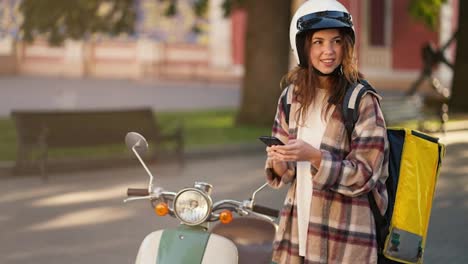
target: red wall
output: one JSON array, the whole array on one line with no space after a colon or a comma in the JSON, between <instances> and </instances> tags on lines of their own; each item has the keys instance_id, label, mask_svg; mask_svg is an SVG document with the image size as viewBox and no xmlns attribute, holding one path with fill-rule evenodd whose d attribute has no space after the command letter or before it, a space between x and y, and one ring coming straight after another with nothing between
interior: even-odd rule
<instances>
[{"instance_id":1,"label":"red wall","mask_svg":"<svg viewBox=\"0 0 468 264\"><path fill-rule=\"evenodd\" d=\"M419 70L421 67L421 61L420 50L422 45L427 41L431 41L438 45L438 34L429 30L421 22L413 20L415 19L409 16L408 7L409 0L393 0L393 7L392 43L393 51L392 56L393 62L393 68L396 70Z\"/></svg>"},{"instance_id":2,"label":"red wall","mask_svg":"<svg viewBox=\"0 0 468 264\"><path fill-rule=\"evenodd\" d=\"M245 39L247 23L247 15L245 9L236 9L231 12L232 30L232 56L233 64L238 65L244 65L244 59Z\"/></svg>"}]
</instances>

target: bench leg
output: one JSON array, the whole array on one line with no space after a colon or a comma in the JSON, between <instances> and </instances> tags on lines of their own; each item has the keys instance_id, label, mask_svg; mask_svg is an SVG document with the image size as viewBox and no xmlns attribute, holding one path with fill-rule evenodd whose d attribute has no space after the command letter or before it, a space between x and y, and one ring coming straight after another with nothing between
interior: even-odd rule
<instances>
[{"instance_id":1,"label":"bench leg","mask_svg":"<svg viewBox=\"0 0 468 264\"><path fill-rule=\"evenodd\" d=\"M31 149L31 147L28 147L20 144L18 147L17 152L17 156L15 164L14 171L13 169L14 174L20 174L27 168L28 162L31 159L28 159L28 153L30 153Z\"/></svg>"},{"instance_id":2,"label":"bench leg","mask_svg":"<svg viewBox=\"0 0 468 264\"><path fill-rule=\"evenodd\" d=\"M46 183L48 182L47 166L48 160L48 149L47 144L41 144L40 149L41 150L39 158L39 165L40 175L43 182Z\"/></svg>"}]
</instances>

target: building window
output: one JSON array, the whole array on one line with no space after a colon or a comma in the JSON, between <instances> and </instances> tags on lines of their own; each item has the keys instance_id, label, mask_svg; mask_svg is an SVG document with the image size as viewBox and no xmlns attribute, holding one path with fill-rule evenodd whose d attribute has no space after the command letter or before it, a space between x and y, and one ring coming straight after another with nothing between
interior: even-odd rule
<instances>
[{"instance_id":1,"label":"building window","mask_svg":"<svg viewBox=\"0 0 468 264\"><path fill-rule=\"evenodd\" d=\"M369 38L371 46L385 46L385 32L386 34L385 25L385 20L386 16L385 7L385 0L369 0L370 10L370 18L369 22L370 22L369 26L370 30L370 38Z\"/></svg>"}]
</instances>

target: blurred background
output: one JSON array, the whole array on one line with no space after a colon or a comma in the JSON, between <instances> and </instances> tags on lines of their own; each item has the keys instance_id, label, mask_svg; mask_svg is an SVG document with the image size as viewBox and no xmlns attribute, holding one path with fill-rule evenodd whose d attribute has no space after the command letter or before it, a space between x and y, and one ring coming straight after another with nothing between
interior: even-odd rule
<instances>
[{"instance_id":1,"label":"blurred background","mask_svg":"<svg viewBox=\"0 0 468 264\"><path fill-rule=\"evenodd\" d=\"M196 180L215 182L215 198L245 199L263 180L264 147L256 137L269 134L279 95L281 78L295 65L289 47L289 21L302 0L0 0L0 207L0 263L132 263L142 238L152 230L177 224L174 220L155 218L148 204L122 205L126 188L145 184L147 177L124 146L125 131L139 131L147 137L154 152L147 156L151 168L161 174L160 182L174 190L191 185ZM356 38L356 57L361 72L383 97L382 106L388 124L416 128L440 137L448 146L446 162L450 167L443 169L437 189L426 257L427 263L468 263L468 257L463 248L467 233L454 227L467 221L468 189L466 160L468 96L468 51L460 47L468 46L468 28L467 2L458 0L339 0L352 13ZM260 201L279 209L285 193L270 190Z\"/></svg>"},{"instance_id":2,"label":"blurred background","mask_svg":"<svg viewBox=\"0 0 468 264\"><path fill-rule=\"evenodd\" d=\"M247 1L223 0L207 0L174 1L168 0L102 1L72 1L66 4L59 1L38 1L4 0L0 2L0 57L2 61L0 71L3 75L72 77L77 78L111 78L141 80L184 79L189 80L241 82L251 59L260 58L262 67L289 56L287 45L276 43L288 43L288 25L290 17L302 0L284 1L276 7L274 1L264 5L260 3L251 4ZM421 50L425 44L432 43L435 52L451 40L458 27L459 1L401 0L391 1L385 0L363 1L342 0L354 18L354 26L357 36L357 57L360 69L373 84L380 89L393 89L406 90L417 78L423 66ZM446 86L450 86L453 75L448 66L443 63L433 71ZM443 50L443 54L448 61L455 62L455 45L450 45ZM273 44L262 46L263 37ZM253 12L253 19L248 20L248 11ZM281 61L283 69L288 69L288 64ZM275 49L281 44L285 49ZM269 55L259 54L262 50Z\"/></svg>"}]
</instances>

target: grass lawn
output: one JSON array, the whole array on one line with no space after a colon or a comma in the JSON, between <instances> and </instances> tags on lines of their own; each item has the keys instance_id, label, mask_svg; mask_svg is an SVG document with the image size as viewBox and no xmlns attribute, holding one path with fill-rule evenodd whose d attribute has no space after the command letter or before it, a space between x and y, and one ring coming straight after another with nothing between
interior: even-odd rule
<instances>
[{"instance_id":1,"label":"grass lawn","mask_svg":"<svg viewBox=\"0 0 468 264\"><path fill-rule=\"evenodd\" d=\"M271 127L256 127L250 126L234 127L235 114L235 110L231 109L224 109L220 110L214 110L183 112L160 112L156 113L157 120L161 124L168 124L161 129L169 130L182 121L185 133L186 149L205 148L215 145L222 145L242 143L246 143L259 144L258 135L270 135ZM16 134L14 122L8 119L0 119L0 161L12 161L16 159ZM92 157L106 156L114 154L118 154L127 151L122 137L122 144L112 146L95 148L65 149L51 149L49 155L52 157L75 156Z\"/></svg>"},{"instance_id":2,"label":"grass lawn","mask_svg":"<svg viewBox=\"0 0 468 264\"><path fill-rule=\"evenodd\" d=\"M187 150L208 148L214 146L243 143L261 144L257 138L262 135L269 135L272 127L261 127L247 126L235 127L234 123L236 111L233 109L222 109L220 110L192 111L188 112L160 112L156 113L157 120L161 124L165 124L162 130L170 130L178 123L182 123L185 131L185 144ZM50 158L65 157L95 157L115 155L121 155L128 152L122 137L122 143L115 145L103 147L71 149L50 149L49 154ZM0 161L14 161L16 158L16 134L14 122L8 118L4 119L0 119ZM413 121L398 125L401 127L416 128L418 123ZM449 122L460 120L466 120L467 116L452 116ZM437 128L439 123L436 121L426 121L425 124ZM71 135L69 140L73 140L73 135ZM152 142L149 142L151 147Z\"/></svg>"},{"instance_id":3,"label":"grass lawn","mask_svg":"<svg viewBox=\"0 0 468 264\"><path fill-rule=\"evenodd\" d=\"M9 119L0 119L0 161L10 160L14 160L16 156L16 133L13 121Z\"/></svg>"}]
</instances>

